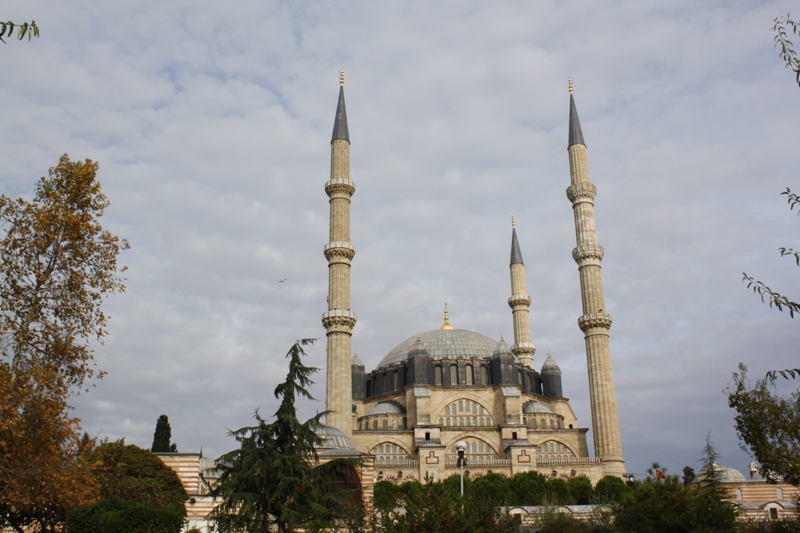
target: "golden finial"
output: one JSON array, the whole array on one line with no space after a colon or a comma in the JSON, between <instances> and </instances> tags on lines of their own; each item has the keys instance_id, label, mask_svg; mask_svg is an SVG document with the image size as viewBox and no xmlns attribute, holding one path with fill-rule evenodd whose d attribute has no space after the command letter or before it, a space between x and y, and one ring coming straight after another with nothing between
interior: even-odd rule
<instances>
[{"instance_id":1,"label":"golden finial","mask_svg":"<svg viewBox=\"0 0 800 533\"><path fill-rule=\"evenodd\" d=\"M568 82L569 94L573 94L573 84L571 76L569 79L568 77Z\"/></svg>"},{"instance_id":2,"label":"golden finial","mask_svg":"<svg viewBox=\"0 0 800 533\"><path fill-rule=\"evenodd\" d=\"M447 306L447 303L445 303L444 310L444 324L442 325L440 329L445 330L450 330L454 329L452 325L449 322L449 314Z\"/></svg>"},{"instance_id":3,"label":"golden finial","mask_svg":"<svg viewBox=\"0 0 800 533\"><path fill-rule=\"evenodd\" d=\"M340 69L339 76L340 86L343 86L344 84L344 70L342 69Z\"/></svg>"},{"instance_id":4,"label":"golden finial","mask_svg":"<svg viewBox=\"0 0 800 533\"><path fill-rule=\"evenodd\" d=\"M500 336L500 341L503 342L504 342L504 337L502 333Z\"/></svg>"},{"instance_id":5,"label":"golden finial","mask_svg":"<svg viewBox=\"0 0 800 533\"><path fill-rule=\"evenodd\" d=\"M418 333L416 337L416 338L418 341L421 340L421 337L419 333Z\"/></svg>"},{"instance_id":6,"label":"golden finial","mask_svg":"<svg viewBox=\"0 0 800 533\"><path fill-rule=\"evenodd\" d=\"M515 228L515 219L513 213L511 214L512 228Z\"/></svg>"}]
</instances>

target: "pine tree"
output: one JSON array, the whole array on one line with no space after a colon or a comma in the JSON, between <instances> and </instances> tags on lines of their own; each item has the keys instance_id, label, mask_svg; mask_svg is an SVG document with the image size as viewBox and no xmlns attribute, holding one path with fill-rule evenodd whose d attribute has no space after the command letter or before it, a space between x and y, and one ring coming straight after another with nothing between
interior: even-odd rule
<instances>
[{"instance_id":1,"label":"pine tree","mask_svg":"<svg viewBox=\"0 0 800 533\"><path fill-rule=\"evenodd\" d=\"M301 358L305 353L302 347L313 343L314 339L304 339L296 342L286 355L290 360L286 380L275 388L275 398L282 398L273 423L268 423L255 411L256 425L229 432L241 447L220 457L216 463L221 478L211 495L222 498L222 503L211 513L221 533L247 531L254 533L267 533L275 527L281 533L291 532L312 520L327 519L331 521L348 514L343 501L344 491L337 484L337 480L352 479L355 474L353 461L338 459L319 466L316 448L323 442L316 432L321 426L320 418L327 413L320 413L303 423L298 420L295 405L297 397L313 398L307 389L313 382L309 377L319 369L303 365Z\"/></svg>"},{"instance_id":2,"label":"pine tree","mask_svg":"<svg viewBox=\"0 0 800 533\"><path fill-rule=\"evenodd\" d=\"M171 437L171 429L167 415L163 414L159 416L155 429L151 451L158 453L177 451L177 447L173 444L172 447L170 443ZM172 448L174 446L174 451Z\"/></svg>"}]
</instances>

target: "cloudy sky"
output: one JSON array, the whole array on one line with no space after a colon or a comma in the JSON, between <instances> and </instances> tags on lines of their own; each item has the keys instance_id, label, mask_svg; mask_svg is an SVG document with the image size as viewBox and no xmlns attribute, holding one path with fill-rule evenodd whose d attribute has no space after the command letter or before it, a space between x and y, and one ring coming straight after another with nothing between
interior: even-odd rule
<instances>
[{"instance_id":1,"label":"cloudy sky","mask_svg":"<svg viewBox=\"0 0 800 533\"><path fill-rule=\"evenodd\" d=\"M34 183L63 154L100 161L100 180L111 203L104 226L129 240L127 291L108 300L110 334L95 356L108 376L73 402L89 433L150 447L157 417L168 413L178 449L216 457L234 446L225 429L248 425L255 408L270 416L278 407L271 391L286 374L284 354L296 338L322 338L309 352L308 364L325 366L324 333L319 316L326 310L328 206L325 190L340 67L345 70L353 181L352 241L358 249L352 269L353 309L359 316L352 344L369 369L405 338L440 326L445 301L454 326L494 337L512 337L509 276L510 214L514 213L526 268L537 369L549 350L563 370L564 389L583 427L591 426L585 356L577 318L581 314L572 211L564 192L569 182L567 151L568 77L573 78L596 197L597 236L606 253L602 268L607 310L614 316L611 341L624 452L630 472L641 473L656 460L675 473L697 462L709 431L726 465L745 470L749 459L739 448L723 391L740 361L748 364L754 377L772 368L797 367L800 334L796 322L763 304L741 284L742 270L798 298L798 268L777 249L796 244L798 221L779 192L797 184L800 91L772 45L772 20L798 6L789 1L421 2L162 1L65 2L6 0L0 9L0 20L37 21L41 38L0 44L2 123L0 130L0 184L5 195L30 197ZM300 405L306 417L324 408L324 375L319 373L314 394L323 401Z\"/></svg>"}]
</instances>

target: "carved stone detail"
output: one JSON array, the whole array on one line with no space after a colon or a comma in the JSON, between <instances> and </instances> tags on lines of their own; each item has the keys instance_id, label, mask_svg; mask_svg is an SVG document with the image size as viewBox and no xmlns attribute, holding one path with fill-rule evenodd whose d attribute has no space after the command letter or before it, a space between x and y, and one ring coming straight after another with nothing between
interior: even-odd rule
<instances>
[{"instance_id":1,"label":"carved stone detail","mask_svg":"<svg viewBox=\"0 0 800 533\"><path fill-rule=\"evenodd\" d=\"M592 314L587 314L579 317L578 324L580 328L584 333L590 329L597 328L610 329L612 322L612 318L610 314L603 312Z\"/></svg>"},{"instance_id":2,"label":"carved stone detail","mask_svg":"<svg viewBox=\"0 0 800 533\"><path fill-rule=\"evenodd\" d=\"M335 178L325 183L325 188L326 194L331 197L337 194L344 194L349 197L353 195L355 191L355 183L349 179L343 178Z\"/></svg>"},{"instance_id":3,"label":"carved stone detail","mask_svg":"<svg viewBox=\"0 0 800 533\"><path fill-rule=\"evenodd\" d=\"M587 199L590 201L594 200L597 191L595 185L588 183L590 184L572 185L566 189L567 198L574 204L576 200Z\"/></svg>"},{"instance_id":4,"label":"carved stone detail","mask_svg":"<svg viewBox=\"0 0 800 533\"><path fill-rule=\"evenodd\" d=\"M531 303L531 296L522 294L518 294L516 295L512 295L508 300L508 305L513 309L520 306L529 307Z\"/></svg>"},{"instance_id":5,"label":"carved stone detail","mask_svg":"<svg viewBox=\"0 0 800 533\"><path fill-rule=\"evenodd\" d=\"M348 262L354 258L355 252L355 248L351 243L342 241L334 241L325 245L324 252L325 257L330 261L334 258L342 258L347 260Z\"/></svg>"},{"instance_id":6,"label":"carved stone detail","mask_svg":"<svg viewBox=\"0 0 800 533\"><path fill-rule=\"evenodd\" d=\"M602 246L594 244L590 244L588 245L580 245L573 249L572 254L573 258L579 265L584 261L588 259L594 260L598 263L601 261L604 255L604 250Z\"/></svg>"},{"instance_id":7,"label":"carved stone detail","mask_svg":"<svg viewBox=\"0 0 800 533\"><path fill-rule=\"evenodd\" d=\"M330 310L322 315L322 322L324 327L329 330L335 327L353 329L356 323L356 315L354 312L347 310Z\"/></svg>"}]
</instances>

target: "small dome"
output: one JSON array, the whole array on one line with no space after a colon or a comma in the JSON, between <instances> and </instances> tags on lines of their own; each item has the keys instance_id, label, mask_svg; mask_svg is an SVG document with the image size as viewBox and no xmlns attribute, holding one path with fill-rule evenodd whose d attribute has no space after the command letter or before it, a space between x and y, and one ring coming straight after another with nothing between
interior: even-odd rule
<instances>
[{"instance_id":1,"label":"small dome","mask_svg":"<svg viewBox=\"0 0 800 533\"><path fill-rule=\"evenodd\" d=\"M316 431L317 435L323 439L323 442L316 447L320 451L332 451L336 450L347 451L351 453L358 454L352 441L340 430L331 426L326 425L322 425Z\"/></svg>"},{"instance_id":2,"label":"small dome","mask_svg":"<svg viewBox=\"0 0 800 533\"><path fill-rule=\"evenodd\" d=\"M363 363L360 359L357 354L357 352L355 352L351 360L351 366L365 367Z\"/></svg>"},{"instance_id":3,"label":"small dome","mask_svg":"<svg viewBox=\"0 0 800 533\"><path fill-rule=\"evenodd\" d=\"M556 363L549 353L542 367L541 372L542 374L547 373L556 373L560 374L561 372L560 367Z\"/></svg>"},{"instance_id":4,"label":"small dome","mask_svg":"<svg viewBox=\"0 0 800 533\"><path fill-rule=\"evenodd\" d=\"M395 402L391 401L387 401L385 402L381 402L374 406L366 415L367 416L383 414L402 414L406 411L400 405Z\"/></svg>"},{"instance_id":5,"label":"small dome","mask_svg":"<svg viewBox=\"0 0 800 533\"><path fill-rule=\"evenodd\" d=\"M742 473L736 469L723 466L716 463L715 462L715 466L719 474L719 478L721 482L741 482L746 481L746 477ZM705 478L705 474L702 470L698 476L698 480L701 480Z\"/></svg>"},{"instance_id":6,"label":"small dome","mask_svg":"<svg viewBox=\"0 0 800 533\"><path fill-rule=\"evenodd\" d=\"M528 401L523 407L523 414L555 414L551 409L547 407L542 404L535 401Z\"/></svg>"},{"instance_id":7,"label":"small dome","mask_svg":"<svg viewBox=\"0 0 800 533\"><path fill-rule=\"evenodd\" d=\"M502 337L494 350L492 356L493 358L502 356L509 357L515 357Z\"/></svg>"}]
</instances>

